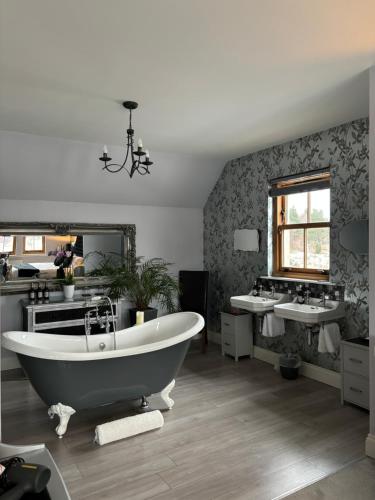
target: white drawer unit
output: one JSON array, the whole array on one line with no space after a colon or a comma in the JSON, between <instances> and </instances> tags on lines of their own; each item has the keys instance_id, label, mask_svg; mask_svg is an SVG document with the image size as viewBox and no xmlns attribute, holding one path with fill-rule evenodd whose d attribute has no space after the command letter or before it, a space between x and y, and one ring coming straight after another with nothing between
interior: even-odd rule
<instances>
[{"instance_id":1,"label":"white drawer unit","mask_svg":"<svg viewBox=\"0 0 375 500\"><path fill-rule=\"evenodd\" d=\"M341 399L342 403L348 402L364 408L369 409L369 353L368 340L361 338L345 340L341 342L341 368L342 382Z\"/></svg>"},{"instance_id":2,"label":"white drawer unit","mask_svg":"<svg viewBox=\"0 0 375 500\"><path fill-rule=\"evenodd\" d=\"M242 356L248 356L253 357L253 346L252 315L247 313L241 314L233 314L222 312L221 315L221 326L222 348L222 353L223 355L227 354L235 358L235 362L239 360L237 359Z\"/></svg>"}]
</instances>

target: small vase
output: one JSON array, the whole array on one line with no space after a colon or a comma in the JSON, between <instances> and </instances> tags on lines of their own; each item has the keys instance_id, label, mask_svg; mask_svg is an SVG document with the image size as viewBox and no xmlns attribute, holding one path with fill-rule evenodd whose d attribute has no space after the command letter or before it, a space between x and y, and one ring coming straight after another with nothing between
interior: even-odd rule
<instances>
[{"instance_id":1,"label":"small vase","mask_svg":"<svg viewBox=\"0 0 375 500\"><path fill-rule=\"evenodd\" d=\"M75 288L75 285L63 285L63 289L64 297L66 300L73 300Z\"/></svg>"}]
</instances>

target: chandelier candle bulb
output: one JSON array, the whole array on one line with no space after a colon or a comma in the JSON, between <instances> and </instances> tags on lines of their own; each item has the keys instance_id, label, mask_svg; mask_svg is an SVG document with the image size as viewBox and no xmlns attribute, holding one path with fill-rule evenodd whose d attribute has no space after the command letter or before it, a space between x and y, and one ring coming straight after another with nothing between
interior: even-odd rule
<instances>
[{"instance_id":1,"label":"chandelier candle bulb","mask_svg":"<svg viewBox=\"0 0 375 500\"><path fill-rule=\"evenodd\" d=\"M145 153L146 159L149 159L150 155L148 150L146 150Z\"/></svg>"},{"instance_id":2,"label":"chandelier candle bulb","mask_svg":"<svg viewBox=\"0 0 375 500\"><path fill-rule=\"evenodd\" d=\"M104 145L103 148L103 154L108 154L108 150L107 145Z\"/></svg>"},{"instance_id":3,"label":"chandelier candle bulb","mask_svg":"<svg viewBox=\"0 0 375 500\"><path fill-rule=\"evenodd\" d=\"M143 148L143 144L141 138L139 138L138 141L138 148L141 149Z\"/></svg>"}]
</instances>

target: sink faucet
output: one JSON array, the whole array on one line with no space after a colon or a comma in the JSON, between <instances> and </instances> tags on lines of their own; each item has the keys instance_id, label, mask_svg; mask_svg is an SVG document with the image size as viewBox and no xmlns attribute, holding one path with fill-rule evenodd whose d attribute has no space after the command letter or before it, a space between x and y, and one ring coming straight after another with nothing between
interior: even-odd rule
<instances>
[{"instance_id":1,"label":"sink faucet","mask_svg":"<svg viewBox=\"0 0 375 500\"><path fill-rule=\"evenodd\" d=\"M269 297L272 298L274 298L275 292L275 287L273 284L270 289Z\"/></svg>"},{"instance_id":2,"label":"sink faucet","mask_svg":"<svg viewBox=\"0 0 375 500\"><path fill-rule=\"evenodd\" d=\"M86 340L86 347L88 353L89 351L88 336L91 335L91 320L92 322L91 315L92 309L91 309L85 313L84 320L84 324ZM96 307L96 314L98 317L98 307Z\"/></svg>"},{"instance_id":3,"label":"sink faucet","mask_svg":"<svg viewBox=\"0 0 375 500\"><path fill-rule=\"evenodd\" d=\"M114 350L118 349L117 348L116 327L114 316L113 302L110 297L106 295L99 296L95 296L90 300L97 302L103 301L107 301L109 305L111 318L113 327L114 341ZM109 313L107 310L106 312L106 317L105 321L106 333L109 333L110 328ZM104 323L103 319L99 317L98 310L98 306L97 304L96 309L96 316L97 321L103 329ZM90 314L89 317L90 319Z\"/></svg>"},{"instance_id":4,"label":"sink faucet","mask_svg":"<svg viewBox=\"0 0 375 500\"><path fill-rule=\"evenodd\" d=\"M310 299L311 291L308 289L306 289L304 296L305 294L305 303L308 305L310 301Z\"/></svg>"}]
</instances>

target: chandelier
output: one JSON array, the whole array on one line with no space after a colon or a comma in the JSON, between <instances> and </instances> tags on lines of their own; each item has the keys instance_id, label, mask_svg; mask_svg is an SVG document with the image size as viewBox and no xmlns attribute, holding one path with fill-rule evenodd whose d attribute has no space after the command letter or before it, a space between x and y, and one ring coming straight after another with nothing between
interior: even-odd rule
<instances>
[{"instance_id":1,"label":"chandelier","mask_svg":"<svg viewBox=\"0 0 375 500\"><path fill-rule=\"evenodd\" d=\"M134 130L132 127L132 111L138 107L138 103L131 101L124 101L123 105L129 112L129 127L127 130L127 147L125 159L122 164L110 163L112 159L108 154L108 149L106 145L103 148L103 155L98 159L104 162L103 170L105 170L111 173L116 173L125 170L132 179L135 172L139 173L141 175L150 174L149 167L154 163L151 162L148 150L143 150L143 146L141 138L138 139L137 147L135 151L134 146ZM126 165L129 158L129 169Z\"/></svg>"}]
</instances>

